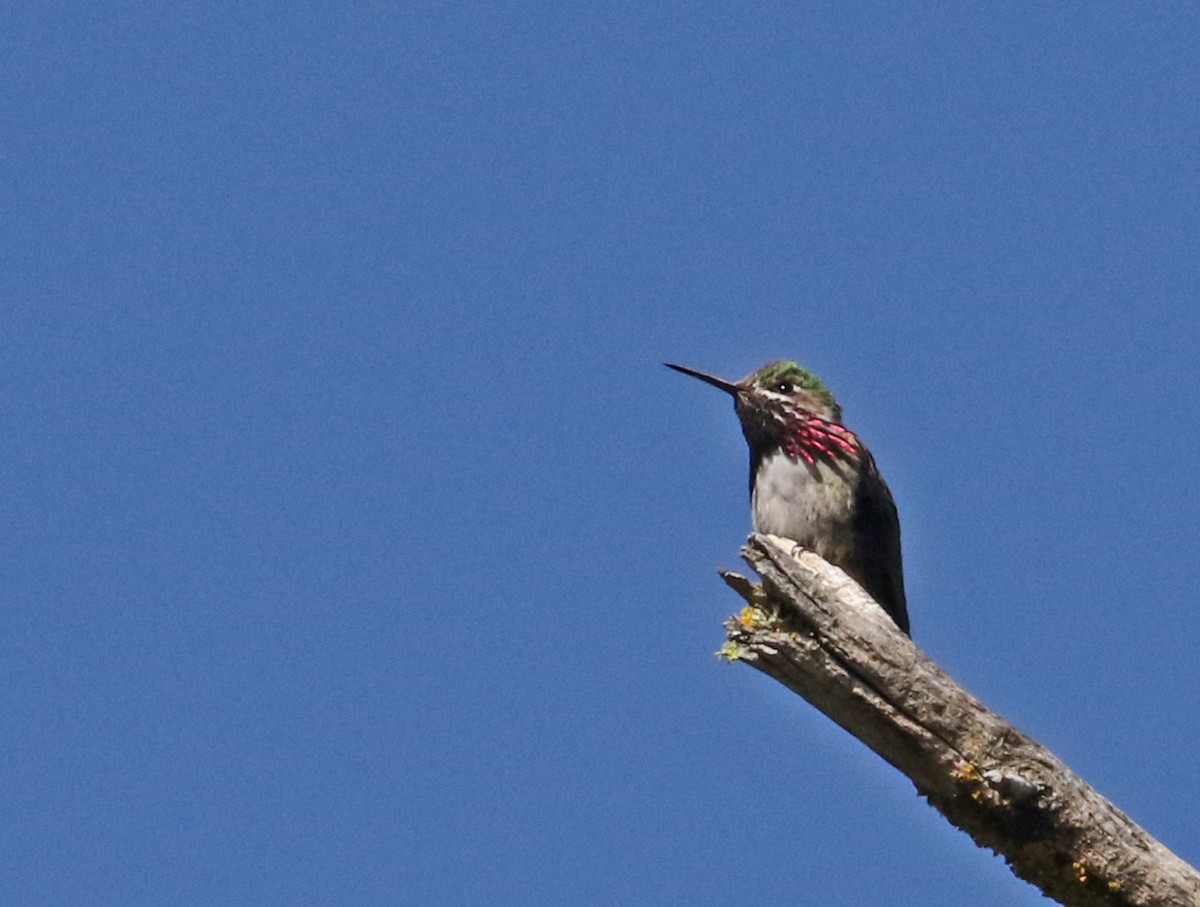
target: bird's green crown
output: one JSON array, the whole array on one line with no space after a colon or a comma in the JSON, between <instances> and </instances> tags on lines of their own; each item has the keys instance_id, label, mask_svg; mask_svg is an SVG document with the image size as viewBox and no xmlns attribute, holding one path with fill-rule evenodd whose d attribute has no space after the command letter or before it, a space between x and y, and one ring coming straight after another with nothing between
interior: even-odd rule
<instances>
[{"instance_id":1,"label":"bird's green crown","mask_svg":"<svg viewBox=\"0 0 1200 907\"><path fill-rule=\"evenodd\" d=\"M789 384L804 390L833 410L840 409L834 397L825 384L815 375L794 361L788 360L780 360L765 365L751 376L751 381L768 389L774 389L781 384Z\"/></svg>"}]
</instances>

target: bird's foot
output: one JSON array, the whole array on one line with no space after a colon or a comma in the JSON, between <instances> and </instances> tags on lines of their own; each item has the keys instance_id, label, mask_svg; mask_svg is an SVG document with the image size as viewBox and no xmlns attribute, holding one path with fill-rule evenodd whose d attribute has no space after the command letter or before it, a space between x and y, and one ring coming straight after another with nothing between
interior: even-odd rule
<instances>
[{"instance_id":1,"label":"bird's foot","mask_svg":"<svg viewBox=\"0 0 1200 907\"><path fill-rule=\"evenodd\" d=\"M803 545L801 543L792 541L791 543L790 554L793 560L799 561L801 554L808 549Z\"/></svg>"}]
</instances>

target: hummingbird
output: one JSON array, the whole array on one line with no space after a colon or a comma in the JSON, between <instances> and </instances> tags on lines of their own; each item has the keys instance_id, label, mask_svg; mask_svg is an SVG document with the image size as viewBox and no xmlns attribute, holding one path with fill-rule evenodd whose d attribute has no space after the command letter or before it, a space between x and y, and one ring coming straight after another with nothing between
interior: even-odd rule
<instances>
[{"instance_id":1,"label":"hummingbird","mask_svg":"<svg viewBox=\"0 0 1200 907\"><path fill-rule=\"evenodd\" d=\"M843 569L871 595L904 633L910 632L903 581L899 521L893 497L868 448L842 422L842 409L821 379L791 360L771 362L734 383L681 365L666 363L667 367L700 380L731 395L750 454L749 488L754 532L786 537Z\"/></svg>"}]
</instances>

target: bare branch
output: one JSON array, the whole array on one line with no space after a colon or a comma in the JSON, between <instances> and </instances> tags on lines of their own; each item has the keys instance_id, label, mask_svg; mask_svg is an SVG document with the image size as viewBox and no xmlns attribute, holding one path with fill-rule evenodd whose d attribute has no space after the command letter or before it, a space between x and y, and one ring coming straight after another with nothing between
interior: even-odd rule
<instances>
[{"instance_id":1,"label":"bare branch","mask_svg":"<svg viewBox=\"0 0 1200 907\"><path fill-rule=\"evenodd\" d=\"M1162 845L1073 773L1059 759L973 698L895 627L879 606L841 570L807 550L792 556L793 542L771 536L751 535L742 556L764 579L760 584L726 571L721 575L750 605L726 624L729 639L721 654L754 666L802 696L910 778L922 796L977 842L1005 857L1014 873L1068 907L1195 907L1200 904L1200 873Z\"/></svg>"}]
</instances>

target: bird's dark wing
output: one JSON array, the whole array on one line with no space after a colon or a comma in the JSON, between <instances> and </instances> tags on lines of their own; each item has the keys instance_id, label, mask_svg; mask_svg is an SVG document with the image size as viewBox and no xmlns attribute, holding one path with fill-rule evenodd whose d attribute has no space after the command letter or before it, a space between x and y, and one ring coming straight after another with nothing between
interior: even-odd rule
<instances>
[{"instance_id":1,"label":"bird's dark wing","mask_svg":"<svg viewBox=\"0 0 1200 907\"><path fill-rule=\"evenodd\" d=\"M861 584L892 618L903 632L911 634L904 587L898 513L890 490L880 475L872 459L865 464L856 490L855 527Z\"/></svg>"}]
</instances>

